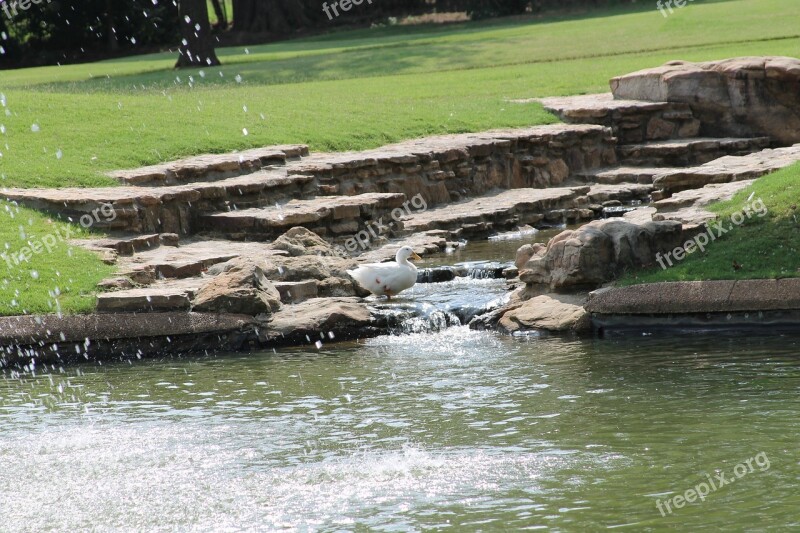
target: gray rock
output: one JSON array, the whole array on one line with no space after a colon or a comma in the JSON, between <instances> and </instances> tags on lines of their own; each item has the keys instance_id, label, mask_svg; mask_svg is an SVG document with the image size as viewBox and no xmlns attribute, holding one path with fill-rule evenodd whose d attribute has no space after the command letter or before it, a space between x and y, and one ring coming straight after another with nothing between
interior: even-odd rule
<instances>
[{"instance_id":1,"label":"gray rock","mask_svg":"<svg viewBox=\"0 0 800 533\"><path fill-rule=\"evenodd\" d=\"M702 125L704 135L727 136L744 136L767 135L784 144L793 144L800 141L800 60L788 57L742 57L702 63L673 61L657 68L648 69L612 79L611 86L614 98L689 104Z\"/></svg>"},{"instance_id":2,"label":"gray rock","mask_svg":"<svg viewBox=\"0 0 800 533\"><path fill-rule=\"evenodd\" d=\"M586 286L595 287L614 278L628 269L646 267L655 264L656 253L671 250L685 241L687 237L680 222L674 221L650 222L643 224L635 224L619 219L610 219L590 223L577 230L568 230L554 237L545 249L532 256L520 271L520 279L527 284L545 284L554 289Z\"/></svg>"},{"instance_id":3,"label":"gray rock","mask_svg":"<svg viewBox=\"0 0 800 533\"><path fill-rule=\"evenodd\" d=\"M545 330L555 332L584 332L591 329L590 316L583 306L586 300L585 295L565 295L549 294L535 297L525 302L520 306L506 312L499 320L498 327L503 330L510 333L529 330Z\"/></svg>"},{"instance_id":4,"label":"gray rock","mask_svg":"<svg viewBox=\"0 0 800 533\"><path fill-rule=\"evenodd\" d=\"M259 337L262 342L275 341L279 343L313 343L317 341L330 342L358 336L363 332L367 333L373 321L369 308L356 298L315 298L296 305L285 306L263 323L259 331Z\"/></svg>"},{"instance_id":5,"label":"gray rock","mask_svg":"<svg viewBox=\"0 0 800 533\"><path fill-rule=\"evenodd\" d=\"M266 277L262 268L253 258L241 257L228 262L224 271L201 287L193 301L193 310L201 312L218 312L254 315L272 313L280 308L281 296L275 287Z\"/></svg>"},{"instance_id":6,"label":"gray rock","mask_svg":"<svg viewBox=\"0 0 800 533\"><path fill-rule=\"evenodd\" d=\"M333 249L326 241L316 234L304 227L293 227L274 241L272 245L273 248L286 251L292 257L308 255L334 255Z\"/></svg>"}]
</instances>

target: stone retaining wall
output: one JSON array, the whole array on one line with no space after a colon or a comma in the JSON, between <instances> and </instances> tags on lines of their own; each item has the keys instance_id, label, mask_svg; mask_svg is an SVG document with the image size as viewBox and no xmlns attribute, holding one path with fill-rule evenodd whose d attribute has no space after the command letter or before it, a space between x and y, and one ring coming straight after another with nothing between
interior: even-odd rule
<instances>
[{"instance_id":1,"label":"stone retaining wall","mask_svg":"<svg viewBox=\"0 0 800 533\"><path fill-rule=\"evenodd\" d=\"M616 140L610 129L593 125L565 125L561 124L523 129L501 130L486 133L440 136L404 142L365 152L337 154L319 154L289 165L288 174L313 176L321 195L351 195L371 192L404 193L409 197L421 194L430 206L465 198L478 196L492 189L543 188L559 186L572 174L614 164Z\"/></svg>"},{"instance_id":2,"label":"stone retaining wall","mask_svg":"<svg viewBox=\"0 0 800 533\"><path fill-rule=\"evenodd\" d=\"M544 188L561 185L570 175L616 163L615 140L610 129L594 125L559 125L435 137L401 143L370 151L353 153L318 154L278 167L213 181L205 178L198 166L203 159L191 159L192 173L199 181L182 185L152 186L153 180L136 177L149 185L86 189L12 189L4 191L4 197L36 209L57 213L78 222L84 215L95 213L106 203L114 215L94 217L93 228L139 233L173 233L184 236L196 233L201 227L199 220L204 215L256 207L272 206L290 200L332 195L351 195L374 192L405 194L409 198L420 193L429 206L478 195L492 189L509 189L525 187ZM181 170L171 163L169 173L146 173L156 175L181 175ZM208 171L218 175L219 169L209 167Z\"/></svg>"}]
</instances>

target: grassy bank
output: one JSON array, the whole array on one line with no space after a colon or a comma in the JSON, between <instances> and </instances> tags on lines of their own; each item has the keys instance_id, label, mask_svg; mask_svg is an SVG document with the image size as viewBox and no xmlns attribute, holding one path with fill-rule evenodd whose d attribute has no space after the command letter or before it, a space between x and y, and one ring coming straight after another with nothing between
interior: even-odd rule
<instances>
[{"instance_id":1,"label":"grassy bank","mask_svg":"<svg viewBox=\"0 0 800 533\"><path fill-rule=\"evenodd\" d=\"M0 202L0 242L4 243L0 256L0 315L15 315L35 313L70 313L91 311L94 307L96 283L113 272L113 267L103 264L96 255L78 246L71 246L68 240L87 237L91 234L79 224L72 224L53 220L36 211L20 207L8 202Z\"/></svg>"},{"instance_id":2,"label":"grassy bank","mask_svg":"<svg viewBox=\"0 0 800 533\"><path fill-rule=\"evenodd\" d=\"M657 267L651 270L630 275L620 281L620 285L668 281L679 281L800 277L800 224L798 206L800 202L800 165L796 165L764 177L728 201L711 205L710 210L716 213L725 228L732 228L718 240L708 245L705 252L696 251L671 267L664 269ZM764 217L754 216L746 218L744 224L738 225L733 223L746 206L750 205L762 199L768 213ZM716 235L719 231L712 229Z\"/></svg>"}]
</instances>

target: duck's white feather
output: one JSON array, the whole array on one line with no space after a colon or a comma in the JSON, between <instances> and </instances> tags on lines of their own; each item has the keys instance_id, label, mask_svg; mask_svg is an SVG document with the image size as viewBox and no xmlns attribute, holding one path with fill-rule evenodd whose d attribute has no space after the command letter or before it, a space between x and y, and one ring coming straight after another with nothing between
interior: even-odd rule
<instances>
[{"instance_id":1,"label":"duck's white feather","mask_svg":"<svg viewBox=\"0 0 800 533\"><path fill-rule=\"evenodd\" d=\"M417 280L417 267L404 260L404 264L397 262L361 265L356 269L347 272L362 286L374 294L380 296L386 295L394 296L401 292L414 286Z\"/></svg>"}]
</instances>

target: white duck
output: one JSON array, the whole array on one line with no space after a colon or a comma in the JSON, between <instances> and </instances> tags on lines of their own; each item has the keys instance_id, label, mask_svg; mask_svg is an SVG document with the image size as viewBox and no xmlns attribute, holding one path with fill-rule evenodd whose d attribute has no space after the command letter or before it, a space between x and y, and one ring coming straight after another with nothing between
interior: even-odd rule
<instances>
[{"instance_id":1,"label":"white duck","mask_svg":"<svg viewBox=\"0 0 800 533\"><path fill-rule=\"evenodd\" d=\"M395 262L368 264L362 265L355 269L346 272L363 287L378 296L386 295L388 299L415 285L417 280L417 268L407 259L412 258L418 260L422 259L408 246L404 246L397 251Z\"/></svg>"}]
</instances>

